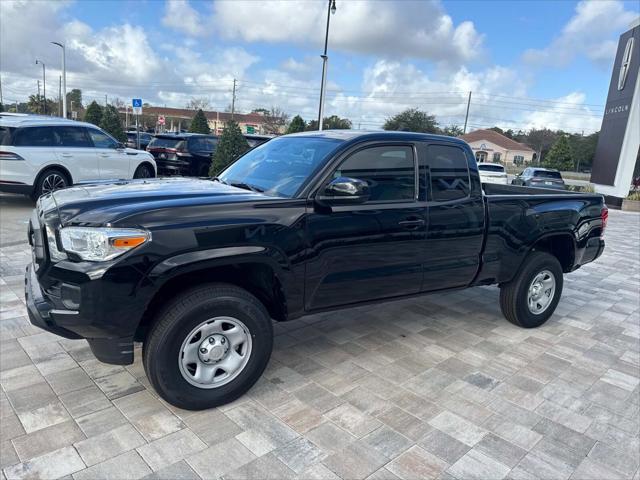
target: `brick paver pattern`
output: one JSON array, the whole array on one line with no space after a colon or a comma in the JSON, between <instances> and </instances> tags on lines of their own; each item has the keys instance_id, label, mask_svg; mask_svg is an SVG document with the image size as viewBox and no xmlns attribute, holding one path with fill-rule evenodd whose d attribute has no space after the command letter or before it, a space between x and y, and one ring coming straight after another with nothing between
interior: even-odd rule
<instances>
[{"instance_id":1,"label":"brick paver pattern","mask_svg":"<svg viewBox=\"0 0 640 480\"><path fill-rule=\"evenodd\" d=\"M264 375L251 391L233 404L202 412L179 411L157 398L145 376L138 348L134 365L123 367L98 363L84 341L66 340L33 327L28 323L23 297L23 270L31 256L26 243L0 248L1 417L0 421L2 478L222 478L385 479L450 478L639 479L640 287L640 215L611 211L606 250L600 260L565 276L564 294L554 316L542 328L527 330L512 326L500 315L497 287L482 287L324 314L276 325L275 351Z\"/></svg>"}]
</instances>

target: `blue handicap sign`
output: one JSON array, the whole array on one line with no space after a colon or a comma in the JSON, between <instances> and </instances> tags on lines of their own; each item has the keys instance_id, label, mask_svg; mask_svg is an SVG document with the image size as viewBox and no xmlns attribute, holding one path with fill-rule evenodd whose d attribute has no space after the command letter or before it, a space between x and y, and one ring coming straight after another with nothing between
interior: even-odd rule
<instances>
[{"instance_id":1,"label":"blue handicap sign","mask_svg":"<svg viewBox=\"0 0 640 480\"><path fill-rule=\"evenodd\" d=\"M138 99L134 98L133 100L132 98L132 105L134 108L137 107L142 107L142 99Z\"/></svg>"}]
</instances>

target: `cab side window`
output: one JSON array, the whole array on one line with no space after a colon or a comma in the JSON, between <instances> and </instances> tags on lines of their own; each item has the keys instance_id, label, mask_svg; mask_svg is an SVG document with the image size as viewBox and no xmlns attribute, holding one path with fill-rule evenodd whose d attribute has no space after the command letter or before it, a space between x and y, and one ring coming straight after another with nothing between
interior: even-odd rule
<instances>
[{"instance_id":1,"label":"cab side window","mask_svg":"<svg viewBox=\"0 0 640 480\"><path fill-rule=\"evenodd\" d=\"M429 169L431 192L431 199L435 201L449 201L462 199L470 196L470 180L467 159L465 153L462 149L455 146L437 145L430 145L427 150L427 164Z\"/></svg>"},{"instance_id":2,"label":"cab side window","mask_svg":"<svg viewBox=\"0 0 640 480\"><path fill-rule=\"evenodd\" d=\"M90 148L93 146L88 136L85 128L81 127L60 126L58 127L54 127L54 132L57 138L57 145L63 147Z\"/></svg>"},{"instance_id":3,"label":"cab side window","mask_svg":"<svg viewBox=\"0 0 640 480\"><path fill-rule=\"evenodd\" d=\"M114 139L103 132L95 129L89 129L89 134L95 148L116 148L118 144Z\"/></svg>"},{"instance_id":4,"label":"cab side window","mask_svg":"<svg viewBox=\"0 0 640 480\"><path fill-rule=\"evenodd\" d=\"M359 179L367 182L371 193L369 202L406 201L415 199L415 161L412 147L406 146L381 146L368 148L358 151L347 158L334 174L334 177L349 177Z\"/></svg>"},{"instance_id":5,"label":"cab side window","mask_svg":"<svg viewBox=\"0 0 640 480\"><path fill-rule=\"evenodd\" d=\"M24 128L18 129L15 135L14 146L30 147L51 147L56 146L56 138L52 127L28 127Z\"/></svg>"}]
</instances>

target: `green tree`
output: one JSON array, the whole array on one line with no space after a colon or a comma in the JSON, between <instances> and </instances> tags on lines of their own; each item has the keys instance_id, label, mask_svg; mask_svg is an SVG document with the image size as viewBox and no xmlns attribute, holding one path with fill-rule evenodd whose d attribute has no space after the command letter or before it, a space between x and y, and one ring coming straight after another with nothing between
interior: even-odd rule
<instances>
[{"instance_id":1,"label":"green tree","mask_svg":"<svg viewBox=\"0 0 640 480\"><path fill-rule=\"evenodd\" d=\"M323 130L348 129L352 129L352 123L349 119L340 117L336 115L331 115L333 116L323 118ZM308 123L306 130L309 131L313 131L318 130L318 124L317 120L313 120Z\"/></svg>"},{"instance_id":2,"label":"green tree","mask_svg":"<svg viewBox=\"0 0 640 480\"><path fill-rule=\"evenodd\" d=\"M591 168L599 136L599 132L598 132L585 136L578 134L573 134L569 136L569 141L573 155L574 167L575 171Z\"/></svg>"},{"instance_id":3,"label":"green tree","mask_svg":"<svg viewBox=\"0 0 640 480\"><path fill-rule=\"evenodd\" d=\"M552 168L562 171L573 170L573 157L568 137L565 135L561 135L552 146L545 158L543 164L545 167Z\"/></svg>"},{"instance_id":4,"label":"green tree","mask_svg":"<svg viewBox=\"0 0 640 480\"><path fill-rule=\"evenodd\" d=\"M102 118L99 126L117 140L121 142L126 142L126 137L119 114L115 106L111 105L107 105L104 109L102 114Z\"/></svg>"},{"instance_id":5,"label":"green tree","mask_svg":"<svg viewBox=\"0 0 640 480\"><path fill-rule=\"evenodd\" d=\"M457 137L463 134L463 129L460 127L456 125L452 125L444 128L442 131L443 134L448 136Z\"/></svg>"},{"instance_id":6,"label":"green tree","mask_svg":"<svg viewBox=\"0 0 640 480\"><path fill-rule=\"evenodd\" d=\"M439 133L440 130L434 116L414 108L404 111L388 119L383 126L384 130L417 132L426 133Z\"/></svg>"},{"instance_id":7,"label":"green tree","mask_svg":"<svg viewBox=\"0 0 640 480\"><path fill-rule=\"evenodd\" d=\"M215 151L213 154L211 166L209 172L210 176L216 176L221 172L236 159L250 148L238 125L235 121L231 120L226 125L225 129L220 137Z\"/></svg>"},{"instance_id":8,"label":"green tree","mask_svg":"<svg viewBox=\"0 0 640 480\"><path fill-rule=\"evenodd\" d=\"M73 89L66 94L67 103L69 110L79 110L83 108L82 97L82 91L79 89ZM71 103L71 102L73 102L73 108Z\"/></svg>"},{"instance_id":9,"label":"green tree","mask_svg":"<svg viewBox=\"0 0 640 480\"><path fill-rule=\"evenodd\" d=\"M99 126L101 123L103 115L103 107L94 100L86 109L84 117L84 121Z\"/></svg>"},{"instance_id":10,"label":"green tree","mask_svg":"<svg viewBox=\"0 0 640 480\"><path fill-rule=\"evenodd\" d=\"M189 132L193 133L208 134L211 132L206 118L202 109L198 109L198 110L192 120L189 128Z\"/></svg>"},{"instance_id":11,"label":"green tree","mask_svg":"<svg viewBox=\"0 0 640 480\"><path fill-rule=\"evenodd\" d=\"M287 134L292 133L302 132L305 131L306 127L306 123L303 118L299 115L296 115L291 121L286 131Z\"/></svg>"}]
</instances>

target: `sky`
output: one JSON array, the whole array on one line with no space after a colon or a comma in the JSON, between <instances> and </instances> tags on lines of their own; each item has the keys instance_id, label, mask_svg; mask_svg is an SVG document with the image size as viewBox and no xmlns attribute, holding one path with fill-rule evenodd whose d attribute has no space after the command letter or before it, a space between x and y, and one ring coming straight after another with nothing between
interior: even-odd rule
<instances>
[{"instance_id":1,"label":"sky","mask_svg":"<svg viewBox=\"0 0 640 480\"><path fill-rule=\"evenodd\" d=\"M336 11L330 19L325 115L340 115L352 119L354 128L379 129L386 119L406 108L417 108L435 115L441 126L463 125L468 96L471 90L469 129L497 126L519 130L542 127L588 133L599 130L618 38L640 14L638 1L492 1L336 0ZM67 50L67 89L80 88L86 101L140 98L153 105L184 108L191 98L208 100L211 109L225 110L231 103L233 80L237 79L236 111L276 107L309 120L317 118L327 6L326 0L122 0L118 1L68 0L1 0L0 5L0 74L4 104L23 100L37 91L37 81L43 77L39 60L47 66L47 96L57 95L62 53L51 41L64 42Z\"/></svg>"}]
</instances>

